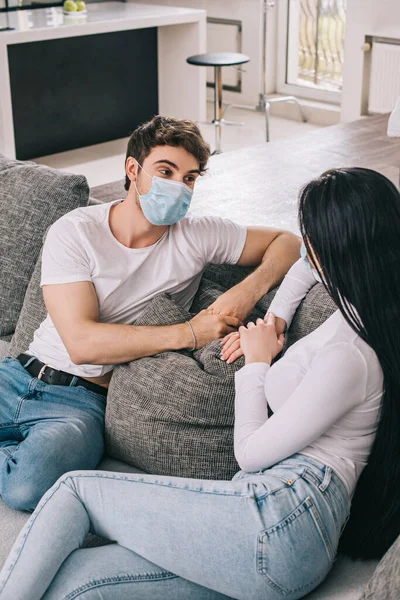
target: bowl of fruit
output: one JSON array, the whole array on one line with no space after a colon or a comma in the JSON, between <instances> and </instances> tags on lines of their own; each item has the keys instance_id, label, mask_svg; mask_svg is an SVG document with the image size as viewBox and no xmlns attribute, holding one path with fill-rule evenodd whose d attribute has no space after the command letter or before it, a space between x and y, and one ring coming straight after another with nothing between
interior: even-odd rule
<instances>
[{"instance_id":1,"label":"bowl of fruit","mask_svg":"<svg viewBox=\"0 0 400 600\"><path fill-rule=\"evenodd\" d=\"M63 11L65 16L72 17L81 17L87 14L86 3L82 0L65 0L63 7Z\"/></svg>"}]
</instances>

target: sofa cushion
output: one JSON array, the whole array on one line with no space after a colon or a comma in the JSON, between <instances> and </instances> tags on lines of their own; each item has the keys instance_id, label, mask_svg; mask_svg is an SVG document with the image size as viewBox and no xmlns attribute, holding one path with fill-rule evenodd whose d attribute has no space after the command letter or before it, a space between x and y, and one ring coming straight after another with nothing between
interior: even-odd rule
<instances>
[{"instance_id":1,"label":"sofa cushion","mask_svg":"<svg viewBox=\"0 0 400 600\"><path fill-rule=\"evenodd\" d=\"M332 569L323 583L312 592L304 597L304 600L360 600L360 596L365 586L372 574L377 564L377 560L361 561L356 561L344 556L339 556L336 561Z\"/></svg>"},{"instance_id":2,"label":"sofa cushion","mask_svg":"<svg viewBox=\"0 0 400 600\"><path fill-rule=\"evenodd\" d=\"M43 298L42 290L40 286L41 272L41 254L36 264L26 292L23 304L13 337L10 344L9 353L11 356L16 357L21 353L27 351L30 344L33 340L34 333L41 323L45 318L47 313Z\"/></svg>"},{"instance_id":3,"label":"sofa cushion","mask_svg":"<svg viewBox=\"0 0 400 600\"><path fill-rule=\"evenodd\" d=\"M53 169L31 163L8 159L0 154L0 338L13 334L23 302L25 293L41 249L43 236L50 225L68 211L87 204L89 197L89 190L85 177L79 175L63 174Z\"/></svg>"},{"instance_id":4,"label":"sofa cushion","mask_svg":"<svg viewBox=\"0 0 400 600\"><path fill-rule=\"evenodd\" d=\"M107 450L110 455L154 474L165 474L188 477L230 479L239 468L234 458L232 434L234 393L234 373L241 365L240 361L231 367L219 359L220 343L216 341L195 352L166 352L118 366L114 370L109 389L106 414L106 440ZM163 294L152 300L142 317L137 321L137 325L163 325L181 323L190 318L190 314L173 302L169 296Z\"/></svg>"},{"instance_id":5,"label":"sofa cushion","mask_svg":"<svg viewBox=\"0 0 400 600\"><path fill-rule=\"evenodd\" d=\"M10 344L11 343L0 340L0 360L9 355L10 351Z\"/></svg>"},{"instance_id":6,"label":"sofa cushion","mask_svg":"<svg viewBox=\"0 0 400 600\"><path fill-rule=\"evenodd\" d=\"M359 600L399 600L400 596L400 535L380 562L377 567L372 577Z\"/></svg>"}]
</instances>

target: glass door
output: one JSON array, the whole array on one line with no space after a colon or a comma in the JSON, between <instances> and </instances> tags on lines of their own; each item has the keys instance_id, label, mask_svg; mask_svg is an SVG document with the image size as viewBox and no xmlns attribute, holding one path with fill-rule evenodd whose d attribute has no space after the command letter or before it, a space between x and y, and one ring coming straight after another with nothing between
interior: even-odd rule
<instances>
[{"instance_id":1,"label":"glass door","mask_svg":"<svg viewBox=\"0 0 400 600\"><path fill-rule=\"evenodd\" d=\"M344 50L344 44L346 21L346 0L281 0L278 4L279 15L278 34L278 93L291 93L300 97L336 103L340 103L343 78Z\"/></svg>"}]
</instances>

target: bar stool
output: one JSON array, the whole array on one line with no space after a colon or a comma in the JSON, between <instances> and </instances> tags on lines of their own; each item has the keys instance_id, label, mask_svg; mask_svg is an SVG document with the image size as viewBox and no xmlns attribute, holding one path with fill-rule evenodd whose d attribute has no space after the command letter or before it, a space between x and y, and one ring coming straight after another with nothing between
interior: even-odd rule
<instances>
[{"instance_id":1,"label":"bar stool","mask_svg":"<svg viewBox=\"0 0 400 600\"><path fill-rule=\"evenodd\" d=\"M215 127L215 150L212 154L218 154L222 152L221 135L222 133L221 128L223 125L240 124L232 121L228 121L223 118L222 101L222 67L227 66L237 66L249 62L250 58L244 54L227 52L219 52L217 53L209 53L191 56L187 60L188 63L196 66L210 66L214 67L215 88L214 93L214 116L213 123Z\"/></svg>"}]
</instances>

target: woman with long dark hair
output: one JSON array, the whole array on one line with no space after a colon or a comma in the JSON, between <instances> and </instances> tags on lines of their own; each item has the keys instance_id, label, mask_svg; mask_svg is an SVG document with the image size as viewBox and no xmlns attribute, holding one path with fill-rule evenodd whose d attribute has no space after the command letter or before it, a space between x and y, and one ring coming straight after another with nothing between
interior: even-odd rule
<instances>
[{"instance_id":1,"label":"woman with long dark hair","mask_svg":"<svg viewBox=\"0 0 400 600\"><path fill-rule=\"evenodd\" d=\"M383 373L383 395L377 429L367 463L360 476L352 502L350 518L341 540L340 549L354 558L377 558L382 556L400 534L400 228L400 194L393 184L381 174L367 169L355 168L328 172L319 181L310 183L301 194L299 211L301 232L309 250L311 245L321 267L319 272L329 293L349 327L374 351Z\"/></svg>"},{"instance_id":2,"label":"woman with long dark hair","mask_svg":"<svg viewBox=\"0 0 400 600\"><path fill-rule=\"evenodd\" d=\"M247 363L236 375L235 428L235 454L241 469L231 482L185 479L174 477L89 471L66 474L46 493L16 542L0 576L0 600L65 599L216 600L229 597L244 600L299 599L311 591L324 579L333 564L343 528L343 545L353 557L381 556L399 534L400 490L400 352L396 338L400 325L400 193L385 177L368 169L332 169L301 190L299 213L303 242L302 257L290 270L275 297L265 322L258 319L224 341L222 357L230 361L243 353ZM317 281L321 281L339 309L316 330L292 346L281 359L272 364L283 348L282 322L289 326L300 301ZM116 542L100 548L79 549L89 530Z\"/></svg>"}]
</instances>

